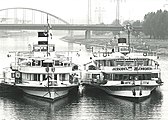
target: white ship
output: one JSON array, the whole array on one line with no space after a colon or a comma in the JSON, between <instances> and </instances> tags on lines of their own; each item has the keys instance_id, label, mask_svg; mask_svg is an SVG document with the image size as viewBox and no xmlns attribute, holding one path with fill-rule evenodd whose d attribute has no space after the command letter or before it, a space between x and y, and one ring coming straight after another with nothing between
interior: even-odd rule
<instances>
[{"instance_id":1,"label":"white ship","mask_svg":"<svg viewBox=\"0 0 168 120\"><path fill-rule=\"evenodd\" d=\"M135 98L143 98L149 96L153 90L159 86L163 83L161 80L161 71L159 67L159 65L157 61L158 58L156 53L154 52L137 53L133 51L127 43L126 38L119 38L118 41L118 45L114 47L114 48L111 52L107 52L94 54L94 56L90 62L84 65L83 78L82 80L85 85L95 87L103 90L109 94L116 96L122 97Z\"/></svg>"},{"instance_id":2,"label":"white ship","mask_svg":"<svg viewBox=\"0 0 168 120\"><path fill-rule=\"evenodd\" d=\"M52 100L55 100L59 98L63 97L68 94L68 93L72 88L77 89L78 87L78 77L80 76L77 76L78 66L72 63L71 58L68 53L65 55L66 52L62 52L65 54L58 53L55 49L55 45L53 44L48 44L49 40L49 32L47 29L47 32L40 32L38 33L39 37L45 37L48 39L44 41L38 41L38 43L33 45L32 50L28 52L20 51L13 52L9 53L15 55L15 62L11 63L10 67L4 68L4 73L3 71L4 79L4 80L2 84L10 86L21 89L24 93L38 97L45 98ZM8 55L9 57L12 55Z\"/></svg>"}]
</instances>

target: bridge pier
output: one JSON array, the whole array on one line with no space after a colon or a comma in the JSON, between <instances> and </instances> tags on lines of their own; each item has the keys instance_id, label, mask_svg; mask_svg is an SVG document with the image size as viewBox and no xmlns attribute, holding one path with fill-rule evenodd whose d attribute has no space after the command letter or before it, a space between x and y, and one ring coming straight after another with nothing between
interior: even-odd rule
<instances>
[{"instance_id":1,"label":"bridge pier","mask_svg":"<svg viewBox=\"0 0 168 120\"><path fill-rule=\"evenodd\" d=\"M74 33L72 30L69 30L68 33L69 36L73 37Z\"/></svg>"},{"instance_id":2,"label":"bridge pier","mask_svg":"<svg viewBox=\"0 0 168 120\"><path fill-rule=\"evenodd\" d=\"M91 31L90 30L86 30L85 33L85 39L90 39L91 37Z\"/></svg>"}]
</instances>

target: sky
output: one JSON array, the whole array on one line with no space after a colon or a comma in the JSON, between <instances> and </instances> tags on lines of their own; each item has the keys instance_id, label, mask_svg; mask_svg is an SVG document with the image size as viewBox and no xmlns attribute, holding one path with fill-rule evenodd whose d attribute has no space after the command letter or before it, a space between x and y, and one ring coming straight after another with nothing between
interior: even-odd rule
<instances>
[{"instance_id":1,"label":"sky","mask_svg":"<svg viewBox=\"0 0 168 120\"><path fill-rule=\"evenodd\" d=\"M0 5L0 9L10 8L17 7L22 7L38 9L55 15L69 22L74 24L78 24L83 23L83 24L87 23L88 7L88 0L4 0ZM120 8L119 17L121 21L128 20L143 20L144 15L148 13L149 12L154 12L160 9L164 9L168 10L168 0L120 0ZM117 0L91 0L91 19L90 23L96 23L102 22L106 24L108 24L112 23L112 21L116 19L116 6ZM102 12L97 12L100 11Z\"/></svg>"}]
</instances>

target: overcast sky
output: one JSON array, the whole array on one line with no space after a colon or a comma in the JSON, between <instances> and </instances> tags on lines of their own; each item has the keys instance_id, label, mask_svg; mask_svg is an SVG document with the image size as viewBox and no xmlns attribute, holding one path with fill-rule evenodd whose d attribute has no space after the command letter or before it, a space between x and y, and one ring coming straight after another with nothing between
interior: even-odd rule
<instances>
[{"instance_id":1,"label":"overcast sky","mask_svg":"<svg viewBox=\"0 0 168 120\"><path fill-rule=\"evenodd\" d=\"M4 0L4 1L0 3L0 9L16 7L24 7L37 9L45 11L55 15L64 19L67 21L73 21L73 23L87 23L88 5L88 0ZM164 9L168 10L168 5L164 4L168 4L168 0L120 0L120 18L122 21L127 20L143 20L144 15L149 12L154 12L160 9ZM98 17L101 16L102 23L103 22L107 24L111 23L116 17L116 0L90 0L92 1L91 14L91 19L93 23L97 23L98 21ZM102 12L98 12L99 7L100 8Z\"/></svg>"}]
</instances>

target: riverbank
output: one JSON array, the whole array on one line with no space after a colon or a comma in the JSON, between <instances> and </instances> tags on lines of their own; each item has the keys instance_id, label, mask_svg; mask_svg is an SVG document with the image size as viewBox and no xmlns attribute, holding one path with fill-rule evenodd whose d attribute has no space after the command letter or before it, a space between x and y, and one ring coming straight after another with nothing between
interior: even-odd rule
<instances>
[{"instance_id":1,"label":"riverbank","mask_svg":"<svg viewBox=\"0 0 168 120\"><path fill-rule=\"evenodd\" d=\"M143 38L143 39L132 37L130 41L131 42L131 46L134 47L134 48L139 50L144 49L148 50L155 51L160 55L168 55L168 39L155 39ZM102 47L109 46L115 46L117 43L117 39L115 39L111 36L95 36L91 38L86 40L85 38L84 40L84 36L80 35L72 37L69 36L63 37L62 40L68 42L82 44L88 46L98 46Z\"/></svg>"}]
</instances>

